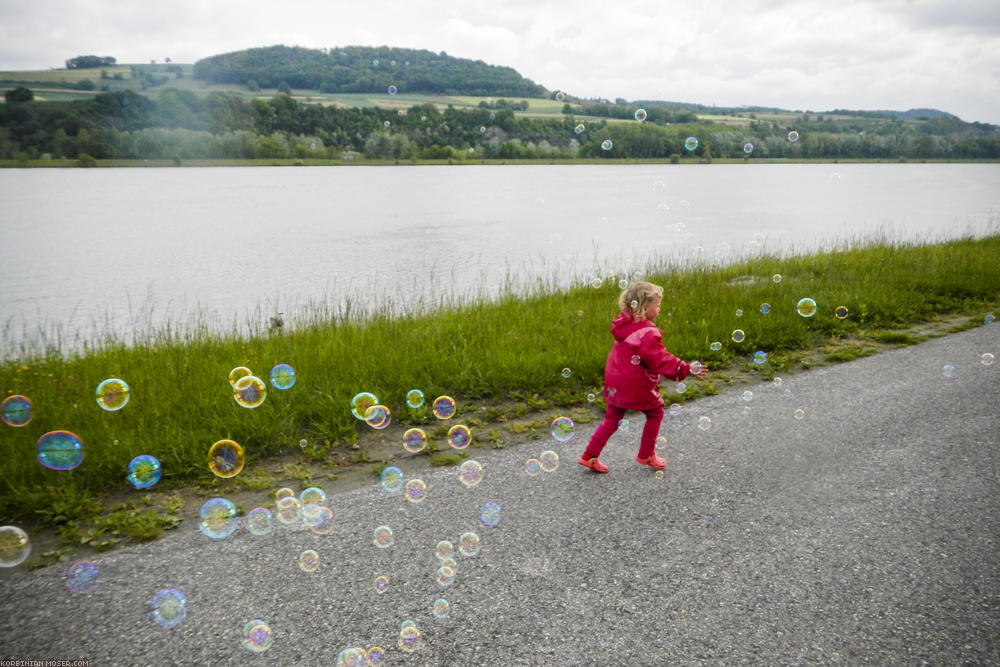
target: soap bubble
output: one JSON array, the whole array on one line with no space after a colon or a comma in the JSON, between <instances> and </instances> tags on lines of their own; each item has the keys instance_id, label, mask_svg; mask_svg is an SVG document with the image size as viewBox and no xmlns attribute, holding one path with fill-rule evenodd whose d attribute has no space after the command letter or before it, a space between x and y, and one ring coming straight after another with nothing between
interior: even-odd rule
<instances>
[{"instance_id":1,"label":"soap bubble","mask_svg":"<svg viewBox=\"0 0 1000 667\"><path fill-rule=\"evenodd\" d=\"M67 585L71 591L77 594L87 594L93 592L97 587L99 583L99 567L94 563L90 561L80 561L71 566L67 575Z\"/></svg>"},{"instance_id":2,"label":"soap bubble","mask_svg":"<svg viewBox=\"0 0 1000 667\"><path fill-rule=\"evenodd\" d=\"M464 425L455 425L450 428L447 435L449 445L454 449L463 450L471 443L471 433L469 428Z\"/></svg>"},{"instance_id":3,"label":"soap bubble","mask_svg":"<svg viewBox=\"0 0 1000 667\"><path fill-rule=\"evenodd\" d=\"M745 338L745 334L743 330L739 329L735 329L731 334L731 338L734 342L738 343L742 342Z\"/></svg>"},{"instance_id":4,"label":"soap bubble","mask_svg":"<svg viewBox=\"0 0 1000 667\"><path fill-rule=\"evenodd\" d=\"M559 461L558 454L554 451L550 450L546 450L539 455L538 459L541 470L545 472L552 472L558 467Z\"/></svg>"},{"instance_id":5,"label":"soap bubble","mask_svg":"<svg viewBox=\"0 0 1000 667\"><path fill-rule=\"evenodd\" d=\"M806 297L799 300L796 305L796 309L799 315L805 318L811 317L816 314L817 308L816 301L811 298Z\"/></svg>"},{"instance_id":6,"label":"soap bubble","mask_svg":"<svg viewBox=\"0 0 1000 667\"><path fill-rule=\"evenodd\" d=\"M319 566L319 554L314 550L309 549L302 552L299 557L298 562L301 570L308 573L315 572Z\"/></svg>"},{"instance_id":7,"label":"soap bubble","mask_svg":"<svg viewBox=\"0 0 1000 667\"><path fill-rule=\"evenodd\" d=\"M945 364L942 368L942 373L943 377L948 378L954 378L956 375L956 367L951 364Z\"/></svg>"},{"instance_id":8,"label":"soap bubble","mask_svg":"<svg viewBox=\"0 0 1000 667\"><path fill-rule=\"evenodd\" d=\"M373 534L374 536L373 541L374 545L380 548L389 548L393 543L394 539L391 527L383 525L376 528Z\"/></svg>"},{"instance_id":9,"label":"soap bubble","mask_svg":"<svg viewBox=\"0 0 1000 667\"><path fill-rule=\"evenodd\" d=\"M707 416L701 416L698 420L698 428L704 431L708 431L711 427L711 419Z\"/></svg>"},{"instance_id":10,"label":"soap bubble","mask_svg":"<svg viewBox=\"0 0 1000 667\"><path fill-rule=\"evenodd\" d=\"M200 510L200 519L199 528L203 534L213 539L223 539L230 536L238 526L238 512L235 504L226 498L217 497L205 502Z\"/></svg>"},{"instance_id":11,"label":"soap bubble","mask_svg":"<svg viewBox=\"0 0 1000 667\"><path fill-rule=\"evenodd\" d=\"M639 109L635 110L634 116L635 120L641 122L645 121L647 117L647 113L645 109Z\"/></svg>"},{"instance_id":12,"label":"soap bubble","mask_svg":"<svg viewBox=\"0 0 1000 667\"><path fill-rule=\"evenodd\" d=\"M555 100L561 102L565 100L565 94L563 91L559 91L555 93Z\"/></svg>"},{"instance_id":13,"label":"soap bubble","mask_svg":"<svg viewBox=\"0 0 1000 667\"><path fill-rule=\"evenodd\" d=\"M789 142L795 142L797 141L799 137L799 133L797 131L793 130L788 133L787 138Z\"/></svg>"},{"instance_id":14,"label":"soap bubble","mask_svg":"<svg viewBox=\"0 0 1000 667\"><path fill-rule=\"evenodd\" d=\"M848 308L845 306L838 306L835 310L835 317L839 319L845 319L848 315Z\"/></svg>"},{"instance_id":15,"label":"soap bubble","mask_svg":"<svg viewBox=\"0 0 1000 667\"><path fill-rule=\"evenodd\" d=\"M440 396L432 402L432 411L436 418L443 420L451 418L456 412L456 404L454 399L448 396Z\"/></svg>"},{"instance_id":16,"label":"soap bubble","mask_svg":"<svg viewBox=\"0 0 1000 667\"><path fill-rule=\"evenodd\" d=\"M101 382L96 389L96 399L98 406L107 411L116 411L121 409L129 402L130 396L130 389L128 384L122 380L117 378L110 378Z\"/></svg>"},{"instance_id":17,"label":"soap bubble","mask_svg":"<svg viewBox=\"0 0 1000 667\"><path fill-rule=\"evenodd\" d=\"M768 356L766 352L759 349L754 355L753 360L756 365L761 365L765 364L768 360Z\"/></svg>"},{"instance_id":18,"label":"soap bubble","mask_svg":"<svg viewBox=\"0 0 1000 667\"><path fill-rule=\"evenodd\" d=\"M245 455L242 446L231 440L224 439L214 443L208 453L208 459L209 467L214 474L221 478L230 478L241 472L245 464Z\"/></svg>"},{"instance_id":19,"label":"soap bubble","mask_svg":"<svg viewBox=\"0 0 1000 667\"><path fill-rule=\"evenodd\" d=\"M747 402L751 401L753 398L753 392L749 390L745 390L742 394L742 399Z\"/></svg>"},{"instance_id":20,"label":"soap bubble","mask_svg":"<svg viewBox=\"0 0 1000 667\"><path fill-rule=\"evenodd\" d=\"M699 144L698 138L691 136L686 139L684 143L684 148L690 152L696 150Z\"/></svg>"},{"instance_id":21,"label":"soap bubble","mask_svg":"<svg viewBox=\"0 0 1000 667\"><path fill-rule=\"evenodd\" d=\"M632 365L636 365L636 366L640 365L642 361L640 355L636 354L631 357L630 361Z\"/></svg>"},{"instance_id":22,"label":"soap bubble","mask_svg":"<svg viewBox=\"0 0 1000 667\"><path fill-rule=\"evenodd\" d=\"M368 392L360 392L353 397L351 401L351 413L358 421L365 421L368 409L378 404L378 399L375 395Z\"/></svg>"},{"instance_id":23,"label":"soap bubble","mask_svg":"<svg viewBox=\"0 0 1000 667\"><path fill-rule=\"evenodd\" d=\"M609 139L604 139L601 145L602 150L606 151L610 151L613 147L613 142Z\"/></svg>"},{"instance_id":24,"label":"soap bubble","mask_svg":"<svg viewBox=\"0 0 1000 667\"><path fill-rule=\"evenodd\" d=\"M158 625L168 628L173 628L182 622L187 615L186 597L180 590L170 588L159 591L153 596L151 617Z\"/></svg>"},{"instance_id":25,"label":"soap bubble","mask_svg":"<svg viewBox=\"0 0 1000 667\"><path fill-rule=\"evenodd\" d=\"M421 502L426 498L427 492L427 486L421 479L414 479L407 482L404 487L404 495L408 501L415 503Z\"/></svg>"},{"instance_id":26,"label":"soap bubble","mask_svg":"<svg viewBox=\"0 0 1000 667\"><path fill-rule=\"evenodd\" d=\"M451 557L454 551L454 546L449 540L440 540L435 547L435 555L441 562Z\"/></svg>"},{"instance_id":27,"label":"soap bubble","mask_svg":"<svg viewBox=\"0 0 1000 667\"><path fill-rule=\"evenodd\" d=\"M333 528L333 513L331 509L322 506L317 508L315 515L310 517L309 528L312 533L319 535L325 535L330 533ZM313 504L312 508L317 507Z\"/></svg>"},{"instance_id":28,"label":"soap bubble","mask_svg":"<svg viewBox=\"0 0 1000 667\"><path fill-rule=\"evenodd\" d=\"M270 381L273 387L279 390L287 390L294 386L296 379L296 375L294 370L289 364L278 364L271 369L270 374Z\"/></svg>"},{"instance_id":29,"label":"soap bubble","mask_svg":"<svg viewBox=\"0 0 1000 667\"><path fill-rule=\"evenodd\" d=\"M462 534L459 539L459 552L466 557L474 557L480 552L480 537L474 532L469 531Z\"/></svg>"},{"instance_id":30,"label":"soap bubble","mask_svg":"<svg viewBox=\"0 0 1000 667\"><path fill-rule=\"evenodd\" d=\"M30 554L31 550L30 540L26 532L17 526L5 525L0 528L0 567L8 568L17 566L26 560Z\"/></svg>"},{"instance_id":31,"label":"soap bubble","mask_svg":"<svg viewBox=\"0 0 1000 667\"><path fill-rule=\"evenodd\" d=\"M381 576L376 577L373 583L373 587L376 592L381 594L387 591L389 586L389 578L383 575L379 575Z\"/></svg>"},{"instance_id":32,"label":"soap bubble","mask_svg":"<svg viewBox=\"0 0 1000 667\"><path fill-rule=\"evenodd\" d=\"M387 88L387 93L390 95L396 95L398 91L397 87L394 85L389 85Z\"/></svg>"},{"instance_id":33,"label":"soap bubble","mask_svg":"<svg viewBox=\"0 0 1000 667\"><path fill-rule=\"evenodd\" d=\"M571 369L567 368L563 368L561 372L562 377L564 378L568 378L570 377L572 373Z\"/></svg>"},{"instance_id":34,"label":"soap bubble","mask_svg":"<svg viewBox=\"0 0 1000 667\"><path fill-rule=\"evenodd\" d=\"M684 382L678 382L675 386L675 392L679 394L685 393L688 385Z\"/></svg>"},{"instance_id":35,"label":"soap bubble","mask_svg":"<svg viewBox=\"0 0 1000 667\"><path fill-rule=\"evenodd\" d=\"M765 302L760 305L760 313L764 315L765 315L769 314L771 310L771 306L770 304Z\"/></svg>"},{"instance_id":36,"label":"soap bubble","mask_svg":"<svg viewBox=\"0 0 1000 667\"><path fill-rule=\"evenodd\" d=\"M269 534L272 530L273 525L272 514L267 508L259 507L250 511L246 517L247 529L253 536L263 536Z\"/></svg>"},{"instance_id":37,"label":"soap bubble","mask_svg":"<svg viewBox=\"0 0 1000 667\"><path fill-rule=\"evenodd\" d=\"M233 386L233 392L234 400L241 406L247 408L255 408L262 404L266 397L266 384L260 379L252 375L239 378Z\"/></svg>"},{"instance_id":38,"label":"soap bubble","mask_svg":"<svg viewBox=\"0 0 1000 667\"><path fill-rule=\"evenodd\" d=\"M596 395L593 393L589 393L587 396L587 400L592 403L596 401Z\"/></svg>"},{"instance_id":39,"label":"soap bubble","mask_svg":"<svg viewBox=\"0 0 1000 667\"><path fill-rule=\"evenodd\" d=\"M743 315L743 310L741 309L737 309L735 313L736 317L742 317Z\"/></svg>"},{"instance_id":40,"label":"soap bubble","mask_svg":"<svg viewBox=\"0 0 1000 667\"><path fill-rule=\"evenodd\" d=\"M781 274L774 274L772 277L772 281L777 284L781 282L782 278Z\"/></svg>"},{"instance_id":41,"label":"soap bubble","mask_svg":"<svg viewBox=\"0 0 1000 667\"><path fill-rule=\"evenodd\" d=\"M486 502L481 509L480 520L483 525L491 527L498 525L501 519L501 508L496 502Z\"/></svg>"},{"instance_id":42,"label":"soap bubble","mask_svg":"<svg viewBox=\"0 0 1000 667\"><path fill-rule=\"evenodd\" d=\"M701 372L704 366L700 361L695 360L690 363L689 368L692 375L696 375Z\"/></svg>"},{"instance_id":43,"label":"soap bubble","mask_svg":"<svg viewBox=\"0 0 1000 667\"><path fill-rule=\"evenodd\" d=\"M537 476L541 471L541 464L539 460L535 458L529 458L525 463L525 473L530 476Z\"/></svg>"},{"instance_id":44,"label":"soap bubble","mask_svg":"<svg viewBox=\"0 0 1000 667\"><path fill-rule=\"evenodd\" d=\"M432 605L432 613L437 618L443 618L448 616L450 609L450 603L446 600L442 598L437 598Z\"/></svg>"},{"instance_id":45,"label":"soap bubble","mask_svg":"<svg viewBox=\"0 0 1000 667\"><path fill-rule=\"evenodd\" d=\"M391 421L391 412L385 405L374 405L367 409L365 415L365 422L374 429L381 430L387 428Z\"/></svg>"},{"instance_id":46,"label":"soap bubble","mask_svg":"<svg viewBox=\"0 0 1000 667\"><path fill-rule=\"evenodd\" d=\"M296 495L292 489L284 487L274 493L275 503L286 497L293 497Z\"/></svg>"},{"instance_id":47,"label":"soap bubble","mask_svg":"<svg viewBox=\"0 0 1000 667\"><path fill-rule=\"evenodd\" d=\"M441 565L437 570L435 574L435 579L440 586L445 587L450 586L454 581L456 573L455 569L447 565Z\"/></svg>"},{"instance_id":48,"label":"soap bubble","mask_svg":"<svg viewBox=\"0 0 1000 667\"><path fill-rule=\"evenodd\" d=\"M571 418L566 416L555 417L551 425L551 433L553 438L557 441L563 443L568 441L574 436L575 425Z\"/></svg>"},{"instance_id":49,"label":"soap bubble","mask_svg":"<svg viewBox=\"0 0 1000 667\"><path fill-rule=\"evenodd\" d=\"M772 383L773 381L773 385L777 387L781 387L783 383L783 379L780 377L774 377Z\"/></svg>"},{"instance_id":50,"label":"soap bubble","mask_svg":"<svg viewBox=\"0 0 1000 667\"><path fill-rule=\"evenodd\" d=\"M654 451L660 451L667 446L667 439L663 436L658 436L655 441L654 446Z\"/></svg>"},{"instance_id":51,"label":"soap bubble","mask_svg":"<svg viewBox=\"0 0 1000 667\"><path fill-rule=\"evenodd\" d=\"M404 475L400 468L393 466L384 468L380 476L380 483L383 489L390 493L396 493L402 490Z\"/></svg>"},{"instance_id":52,"label":"soap bubble","mask_svg":"<svg viewBox=\"0 0 1000 667\"><path fill-rule=\"evenodd\" d=\"M994 325L996 321L996 318L994 314L990 313L985 316L983 322L985 327L986 326Z\"/></svg>"},{"instance_id":53,"label":"soap bubble","mask_svg":"<svg viewBox=\"0 0 1000 667\"><path fill-rule=\"evenodd\" d=\"M132 486L139 489L145 489L153 486L160 480L162 475L161 466L159 460L150 455L141 455L136 457L129 463L127 478Z\"/></svg>"},{"instance_id":54,"label":"soap bubble","mask_svg":"<svg viewBox=\"0 0 1000 667\"><path fill-rule=\"evenodd\" d=\"M460 481L467 487L473 487L479 484L483 477L483 468L481 464L474 460L469 459L463 462L460 467L459 472Z\"/></svg>"},{"instance_id":55,"label":"soap bubble","mask_svg":"<svg viewBox=\"0 0 1000 667\"><path fill-rule=\"evenodd\" d=\"M412 389L406 393L406 403L408 407L415 409L420 407L424 404L425 400L423 392L418 389Z\"/></svg>"},{"instance_id":56,"label":"soap bubble","mask_svg":"<svg viewBox=\"0 0 1000 667\"><path fill-rule=\"evenodd\" d=\"M579 124L574 128L574 132L577 134L582 134L585 130L586 129L584 125L583 124Z\"/></svg>"},{"instance_id":57,"label":"soap bubble","mask_svg":"<svg viewBox=\"0 0 1000 667\"><path fill-rule=\"evenodd\" d=\"M404 433L403 440L403 448L408 452L413 453L417 453L421 451L425 448L427 439L425 432L421 429L417 428L411 428Z\"/></svg>"},{"instance_id":58,"label":"soap bubble","mask_svg":"<svg viewBox=\"0 0 1000 667\"><path fill-rule=\"evenodd\" d=\"M389 120L385 120L383 123L383 125L385 128L389 128L391 126L391 122Z\"/></svg>"},{"instance_id":59,"label":"soap bubble","mask_svg":"<svg viewBox=\"0 0 1000 667\"><path fill-rule=\"evenodd\" d=\"M710 343L710 349L713 351L717 351L721 350L722 346L721 342L717 341Z\"/></svg>"},{"instance_id":60,"label":"soap bubble","mask_svg":"<svg viewBox=\"0 0 1000 667\"><path fill-rule=\"evenodd\" d=\"M994 355L988 352L982 354L980 358L982 365L989 366L993 364L994 360Z\"/></svg>"},{"instance_id":61,"label":"soap bubble","mask_svg":"<svg viewBox=\"0 0 1000 667\"><path fill-rule=\"evenodd\" d=\"M407 653L411 653L419 647L420 641L420 631L415 627L409 627L400 631L398 642L400 649Z\"/></svg>"},{"instance_id":62,"label":"soap bubble","mask_svg":"<svg viewBox=\"0 0 1000 667\"><path fill-rule=\"evenodd\" d=\"M752 143L748 142L743 145L743 149L744 153L748 155L752 153L754 149L754 145Z\"/></svg>"},{"instance_id":63,"label":"soap bubble","mask_svg":"<svg viewBox=\"0 0 1000 667\"><path fill-rule=\"evenodd\" d=\"M279 522L285 525L291 525L298 522L301 518L301 505L298 499L292 495L278 500L276 506L276 511Z\"/></svg>"},{"instance_id":64,"label":"soap bubble","mask_svg":"<svg viewBox=\"0 0 1000 667\"><path fill-rule=\"evenodd\" d=\"M252 376L253 373L248 367L238 366L231 370L228 376L229 381L231 385L235 385L237 381L244 377Z\"/></svg>"},{"instance_id":65,"label":"soap bubble","mask_svg":"<svg viewBox=\"0 0 1000 667\"><path fill-rule=\"evenodd\" d=\"M32 420L33 416L32 403L27 397L19 395L13 395L6 398L0 405L0 416L5 424L15 427L19 427L24 426Z\"/></svg>"},{"instance_id":66,"label":"soap bubble","mask_svg":"<svg viewBox=\"0 0 1000 667\"><path fill-rule=\"evenodd\" d=\"M316 487L309 487L301 492L299 496L300 503L304 507L310 504L314 504L320 506L325 506L327 497L325 492L322 488Z\"/></svg>"},{"instance_id":67,"label":"soap bubble","mask_svg":"<svg viewBox=\"0 0 1000 667\"><path fill-rule=\"evenodd\" d=\"M618 424L619 428L623 433L628 433L630 426L630 421L626 418L622 418L624 419L619 420Z\"/></svg>"},{"instance_id":68,"label":"soap bubble","mask_svg":"<svg viewBox=\"0 0 1000 667\"><path fill-rule=\"evenodd\" d=\"M243 646L252 652L259 653L266 651L271 646L273 639L273 632L269 625L263 620L253 620L245 624L242 633L242 642Z\"/></svg>"},{"instance_id":69,"label":"soap bubble","mask_svg":"<svg viewBox=\"0 0 1000 667\"><path fill-rule=\"evenodd\" d=\"M678 403L672 403L669 407L669 414L674 417L678 416L682 413L683 409L682 405Z\"/></svg>"},{"instance_id":70,"label":"soap bubble","mask_svg":"<svg viewBox=\"0 0 1000 667\"><path fill-rule=\"evenodd\" d=\"M794 418L798 420L802 420L805 416L805 412L803 409L799 408L794 411Z\"/></svg>"},{"instance_id":71,"label":"soap bubble","mask_svg":"<svg viewBox=\"0 0 1000 667\"><path fill-rule=\"evenodd\" d=\"M368 650L367 657L368 664L372 667L377 667L383 663L385 654L384 648L378 647L372 647Z\"/></svg>"},{"instance_id":72,"label":"soap bubble","mask_svg":"<svg viewBox=\"0 0 1000 667\"><path fill-rule=\"evenodd\" d=\"M73 432L57 430L43 434L36 442L36 459L45 467L55 470L72 470L79 466L84 456L82 441Z\"/></svg>"}]
</instances>

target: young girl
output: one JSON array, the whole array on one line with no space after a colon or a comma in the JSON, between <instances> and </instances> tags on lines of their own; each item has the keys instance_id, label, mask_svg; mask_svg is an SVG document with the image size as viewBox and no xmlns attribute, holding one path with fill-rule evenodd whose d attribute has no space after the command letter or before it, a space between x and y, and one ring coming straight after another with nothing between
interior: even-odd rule
<instances>
[{"instance_id":1,"label":"young girl","mask_svg":"<svg viewBox=\"0 0 1000 667\"><path fill-rule=\"evenodd\" d=\"M708 373L707 367L697 362L693 371L690 364L675 357L666 350L662 342L662 332L652 321L658 316L663 292L662 287L643 281L637 281L628 286L619 297L620 314L615 318L611 326L614 342L607 359L605 371L604 397L607 407L605 418L596 429L579 463L599 473L606 473L609 468L597 459L609 438L616 431L627 410L641 410L646 416L637 462L659 470L665 467L666 461L655 454L655 443L664 414L663 401L658 388L660 375L679 382L690 375L703 379Z\"/></svg>"}]
</instances>

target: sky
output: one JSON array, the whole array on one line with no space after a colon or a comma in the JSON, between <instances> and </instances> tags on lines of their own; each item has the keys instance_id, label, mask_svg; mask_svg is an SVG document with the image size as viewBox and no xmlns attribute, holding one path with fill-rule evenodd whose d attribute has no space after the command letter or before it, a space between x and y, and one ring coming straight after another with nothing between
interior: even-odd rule
<instances>
[{"instance_id":1,"label":"sky","mask_svg":"<svg viewBox=\"0 0 1000 667\"><path fill-rule=\"evenodd\" d=\"M509 66L542 86L583 98L678 101L721 106L763 106L805 111L937 108L966 120L1000 124L1000 0L692 0L682 3L665 0L572 0L388 0L342 1L176 0L150 3L131 0L0 0L0 70L49 69L79 55L114 56L119 63L192 62L211 55L276 44L323 48L352 45L408 47Z\"/></svg>"}]
</instances>

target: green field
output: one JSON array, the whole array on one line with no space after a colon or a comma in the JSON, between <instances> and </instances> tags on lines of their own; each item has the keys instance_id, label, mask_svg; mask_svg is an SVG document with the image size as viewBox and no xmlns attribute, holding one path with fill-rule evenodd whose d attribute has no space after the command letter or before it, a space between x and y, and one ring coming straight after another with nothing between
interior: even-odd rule
<instances>
[{"instance_id":1,"label":"green field","mask_svg":"<svg viewBox=\"0 0 1000 667\"><path fill-rule=\"evenodd\" d=\"M361 303L334 310L320 306L287 315L290 324L281 334L266 332L257 321L250 336L171 324L146 333L136 342L108 337L79 344L82 351L68 356L3 349L0 381L5 395L22 394L33 402L34 418L22 428L0 425L0 521L23 522L28 516L65 533L70 543L107 497L151 498L130 488L124 474L129 460L150 453L161 461L165 475L154 491L172 494L192 485L212 494L273 488L284 474L307 484L320 477L334 479L345 466L361 463L378 470L401 452L401 430L419 426L426 430L431 446L419 456L438 464L456 463L468 454L450 451L444 439L448 425L465 422L473 431L473 448L497 447L527 431L544 430L554 410L584 423L599 418L601 401L588 402L587 394L599 394L611 320L622 276L602 273L597 289L585 283L564 291L542 284L529 293L509 293L494 300L429 303L407 311L391 304L368 309ZM644 275L667 288L659 324L669 349L682 358L706 361L713 373L682 396L670 393L668 401L690 401L738 382L875 353L881 345L913 344L923 338L910 328L947 317L965 327L982 325L985 314L1000 308L1000 275L994 262L1000 251L1000 232L989 237L929 245L907 245L884 241L851 244L825 254L792 258L762 257L724 268L683 270L666 263L648 266ZM283 362L295 368L298 381L288 392L269 388L265 402L254 410L238 406L227 378L234 367L247 366L267 381L270 368ZM49 470L34 460L35 441L52 430L70 430L84 442L84 464L72 471ZM247 452L247 470L229 481L215 478L207 466L207 449L220 439L235 439ZM351 397L365 391L374 393L392 412L392 428L376 432L350 414ZM444 394L458 399L459 412L450 422L438 422L426 408L407 409L403 397L416 387L429 399ZM110 376L124 379L131 386L130 402L118 412L102 411L95 402L95 387ZM796 302L806 296L816 299L819 311L808 319L796 313ZM770 355L763 367L751 362L757 349ZM747 338L736 344L730 335L739 327ZM285 451L281 472L269 463ZM833 314L838 305L848 308L846 319ZM768 316L759 313L761 303L772 305ZM44 334L29 344L44 347Z\"/></svg>"}]
</instances>

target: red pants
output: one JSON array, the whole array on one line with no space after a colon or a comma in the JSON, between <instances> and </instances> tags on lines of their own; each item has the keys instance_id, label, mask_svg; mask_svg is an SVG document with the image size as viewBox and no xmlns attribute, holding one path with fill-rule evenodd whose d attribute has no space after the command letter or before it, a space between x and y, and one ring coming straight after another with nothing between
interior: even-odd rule
<instances>
[{"instance_id":1,"label":"red pants","mask_svg":"<svg viewBox=\"0 0 1000 667\"><path fill-rule=\"evenodd\" d=\"M626 413L626 409L608 405L604 419L597 427L586 449L586 453L591 457L598 457L609 439L619 429L619 423ZM643 459L653 455L655 450L655 443L664 414L663 405L642 411L645 415L646 419L642 434L638 456Z\"/></svg>"}]
</instances>

